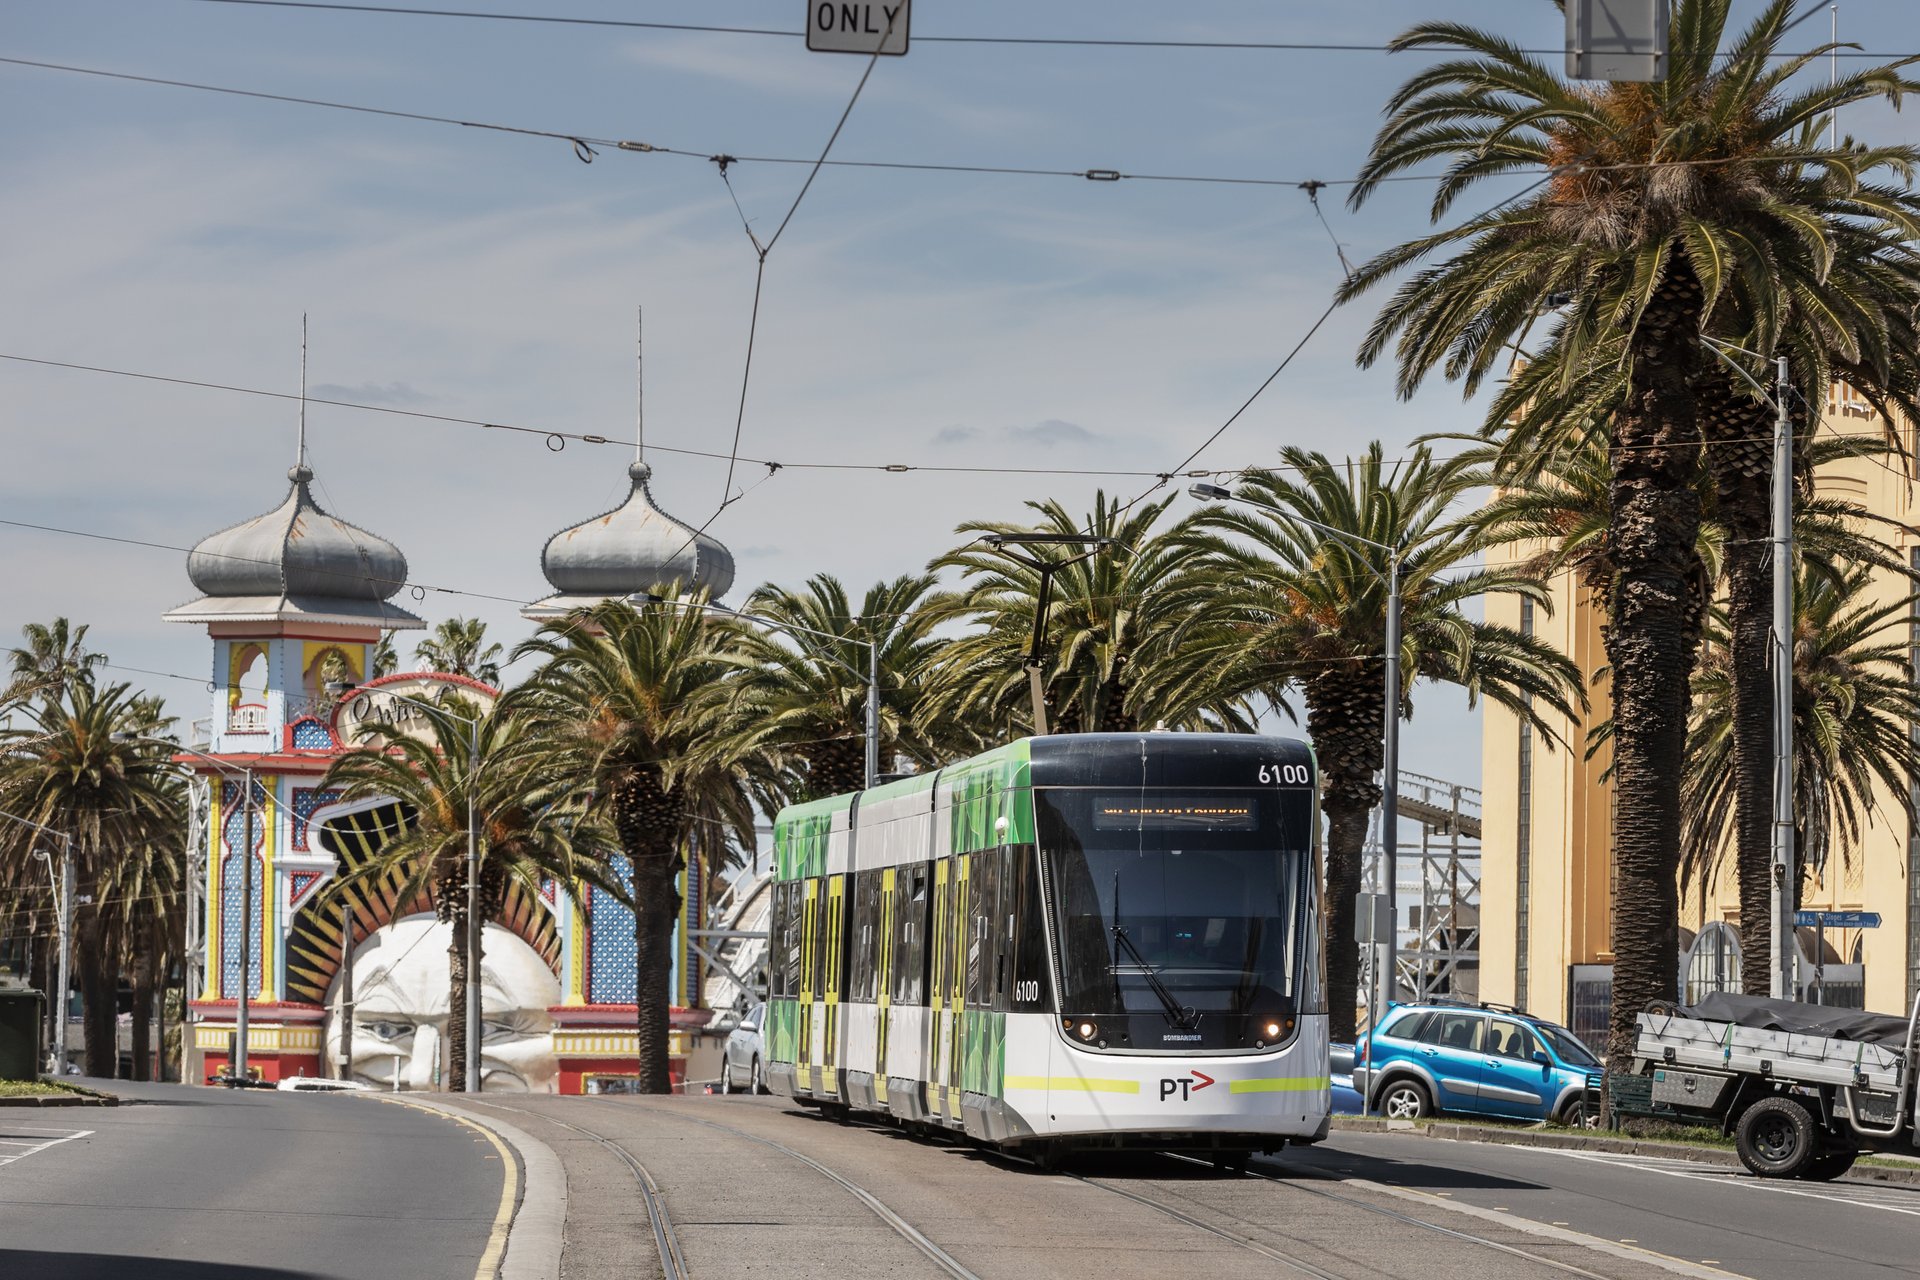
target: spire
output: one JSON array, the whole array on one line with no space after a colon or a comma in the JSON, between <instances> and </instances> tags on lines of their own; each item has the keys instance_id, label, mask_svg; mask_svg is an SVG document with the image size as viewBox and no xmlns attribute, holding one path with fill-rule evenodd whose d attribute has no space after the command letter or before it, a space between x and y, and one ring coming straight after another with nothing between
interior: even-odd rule
<instances>
[{"instance_id":1,"label":"spire","mask_svg":"<svg viewBox=\"0 0 1920 1280\"><path fill-rule=\"evenodd\" d=\"M644 442L647 435L647 308L634 306L634 466L640 466L648 460Z\"/></svg>"},{"instance_id":2,"label":"spire","mask_svg":"<svg viewBox=\"0 0 1920 1280\"><path fill-rule=\"evenodd\" d=\"M303 484L312 479L313 474L307 463L306 429L308 332L308 315L303 312L300 370L300 399L297 440L296 465L288 477L297 484Z\"/></svg>"}]
</instances>

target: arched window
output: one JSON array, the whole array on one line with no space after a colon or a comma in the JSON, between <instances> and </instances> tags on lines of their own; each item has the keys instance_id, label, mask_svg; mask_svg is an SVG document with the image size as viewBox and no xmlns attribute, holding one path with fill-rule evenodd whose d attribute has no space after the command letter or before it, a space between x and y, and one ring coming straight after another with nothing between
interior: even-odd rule
<instances>
[{"instance_id":1,"label":"arched window","mask_svg":"<svg viewBox=\"0 0 1920 1280\"><path fill-rule=\"evenodd\" d=\"M265 732L267 727L268 656L266 646L255 641L236 645L231 649L228 694L229 711L228 731L242 733Z\"/></svg>"},{"instance_id":2,"label":"arched window","mask_svg":"<svg viewBox=\"0 0 1920 1280\"><path fill-rule=\"evenodd\" d=\"M1741 949L1737 929L1723 921L1709 921L1702 927L1683 958L1684 1003L1690 1005L1713 992L1740 992Z\"/></svg>"}]
</instances>

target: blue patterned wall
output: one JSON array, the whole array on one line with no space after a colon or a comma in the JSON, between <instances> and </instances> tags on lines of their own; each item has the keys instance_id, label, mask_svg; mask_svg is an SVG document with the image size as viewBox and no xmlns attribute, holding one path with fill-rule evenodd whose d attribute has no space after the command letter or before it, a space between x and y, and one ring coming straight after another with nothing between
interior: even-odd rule
<instances>
[{"instance_id":1,"label":"blue patterned wall","mask_svg":"<svg viewBox=\"0 0 1920 1280\"><path fill-rule=\"evenodd\" d=\"M590 900L591 947L588 958L588 1002L594 1004L636 1004L637 990L633 911L606 894L592 890ZM632 890L631 865L625 857L616 855L611 861L611 867L623 890Z\"/></svg>"},{"instance_id":2,"label":"blue patterned wall","mask_svg":"<svg viewBox=\"0 0 1920 1280\"><path fill-rule=\"evenodd\" d=\"M245 834L246 808L240 801L240 786L228 781L222 785L221 798L223 825L221 883L221 924L222 974L220 994L223 998L237 999L241 984L241 952L238 940L242 931L242 897L237 873ZM252 918L244 922L254 990L261 986L261 919L272 908L263 891L261 859L257 856L247 857L254 907ZM255 852L264 846L268 816L265 807L268 792L257 779L253 785L255 809L253 835Z\"/></svg>"}]
</instances>

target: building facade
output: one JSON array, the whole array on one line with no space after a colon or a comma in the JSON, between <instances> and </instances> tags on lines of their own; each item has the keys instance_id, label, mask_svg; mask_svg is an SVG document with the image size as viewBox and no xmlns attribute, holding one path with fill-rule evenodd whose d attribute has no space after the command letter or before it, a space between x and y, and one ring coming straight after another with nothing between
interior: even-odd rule
<instances>
[{"instance_id":1,"label":"building facade","mask_svg":"<svg viewBox=\"0 0 1920 1280\"><path fill-rule=\"evenodd\" d=\"M1573 659L1588 679L1593 706L1586 723L1567 725L1560 742L1545 741L1510 712L1486 703L1483 725L1484 844L1481 913L1481 995L1566 1023L1583 1034L1601 1034L1611 1002L1612 792L1604 778L1609 759L1605 748L1587 758L1587 732L1610 715L1605 685L1591 680L1606 664L1599 605L1568 571L1551 579L1552 611L1506 597L1487 598L1486 618L1546 639ZM1804 910L1878 912L1878 928L1799 929L1801 997L1873 1009L1906 1010L1920 989L1920 881L1912 872L1917 836L1895 799L1882 790L1863 820L1859 843L1834 853L1804 886ZM1682 886L1682 1001L1715 989L1739 990L1738 893L1730 857L1713 884ZM1815 488L1910 527L1917 520L1912 483L1894 460L1861 456L1821 470ZM1865 401L1838 385L1829 396L1821 429L1877 439L1887 426ZM1904 560L1920 568L1920 537L1881 526ZM1904 601L1912 588L1888 573L1873 580L1880 598ZM1497 552L1496 559L1525 560L1544 548L1523 543ZM1910 609L1910 645L1920 645L1920 614Z\"/></svg>"}]
</instances>

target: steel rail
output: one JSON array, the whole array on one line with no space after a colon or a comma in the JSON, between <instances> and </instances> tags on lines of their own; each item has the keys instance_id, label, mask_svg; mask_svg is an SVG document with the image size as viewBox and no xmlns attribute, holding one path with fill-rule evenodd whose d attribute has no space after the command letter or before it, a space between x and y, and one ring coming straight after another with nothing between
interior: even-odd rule
<instances>
[{"instance_id":1,"label":"steel rail","mask_svg":"<svg viewBox=\"0 0 1920 1280\"><path fill-rule=\"evenodd\" d=\"M1402 1222L1514 1256L1560 1271L1594 1280L1608 1280L1605 1276L1550 1257L1532 1253L1517 1247L1428 1221L1403 1212L1323 1189L1303 1186L1300 1179L1284 1178L1250 1169L1246 1175L1326 1199L1342 1203ZM1318 1181L1335 1181L1328 1175L1307 1170L1304 1177ZM1205 1165L1209 1163L1178 1154L1167 1153L1174 1159Z\"/></svg>"},{"instance_id":2,"label":"steel rail","mask_svg":"<svg viewBox=\"0 0 1920 1280\"><path fill-rule=\"evenodd\" d=\"M723 1132L764 1145L805 1165L839 1185L955 1280L980 1280L980 1278L890 1207L863 1187L804 1153L772 1139L711 1120L680 1114L664 1108L649 1108L650 1114L659 1115Z\"/></svg>"},{"instance_id":3,"label":"steel rail","mask_svg":"<svg viewBox=\"0 0 1920 1280\"><path fill-rule=\"evenodd\" d=\"M466 1101L536 1119L579 1134L598 1143L628 1165L639 1184L660 1259L664 1280L688 1280L691 1275L666 1208L663 1193L647 1168L633 1154L605 1135L546 1115L469 1096Z\"/></svg>"},{"instance_id":4,"label":"steel rail","mask_svg":"<svg viewBox=\"0 0 1920 1280\"><path fill-rule=\"evenodd\" d=\"M1313 1277L1317 1280L1356 1280L1349 1276L1341 1276L1323 1269L1299 1257L1199 1218L1155 1199L1084 1175L1069 1172L1065 1175L1093 1187L1107 1191L1155 1210L1162 1214L1273 1260L1301 1274ZM1378 1274L1372 1268L1366 1274Z\"/></svg>"}]
</instances>

